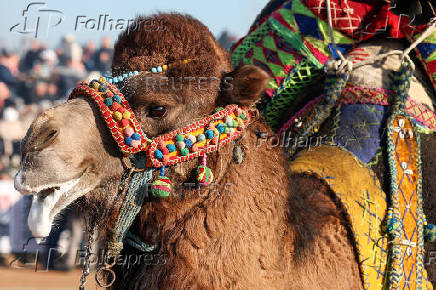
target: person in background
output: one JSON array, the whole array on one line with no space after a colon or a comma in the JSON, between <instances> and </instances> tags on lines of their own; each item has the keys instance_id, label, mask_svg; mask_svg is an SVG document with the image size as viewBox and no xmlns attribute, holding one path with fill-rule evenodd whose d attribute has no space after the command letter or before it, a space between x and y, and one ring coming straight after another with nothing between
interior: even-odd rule
<instances>
[{"instance_id":1,"label":"person in background","mask_svg":"<svg viewBox=\"0 0 436 290\"><path fill-rule=\"evenodd\" d=\"M24 72L27 72L33 69L34 65L39 61L41 61L41 53L44 49L42 45L36 40L35 39L32 43L30 50L27 51L24 57L20 66L20 70Z\"/></svg>"},{"instance_id":2,"label":"person in background","mask_svg":"<svg viewBox=\"0 0 436 290\"><path fill-rule=\"evenodd\" d=\"M111 39L107 36L102 38L101 44L101 48L97 51L94 58L95 62L95 69L99 71L103 74L107 74L111 69L113 50Z\"/></svg>"},{"instance_id":3,"label":"person in background","mask_svg":"<svg viewBox=\"0 0 436 290\"><path fill-rule=\"evenodd\" d=\"M95 61L94 56L96 52L95 51L95 44L93 41L89 41L84 47L82 61L87 71L94 71L95 69Z\"/></svg>"}]
</instances>

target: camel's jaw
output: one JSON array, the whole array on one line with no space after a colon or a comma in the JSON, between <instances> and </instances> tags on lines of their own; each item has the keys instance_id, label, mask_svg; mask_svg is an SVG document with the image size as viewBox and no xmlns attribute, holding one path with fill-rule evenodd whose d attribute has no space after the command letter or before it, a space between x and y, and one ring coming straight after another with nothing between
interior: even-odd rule
<instances>
[{"instance_id":1,"label":"camel's jaw","mask_svg":"<svg viewBox=\"0 0 436 290\"><path fill-rule=\"evenodd\" d=\"M78 178L65 182L37 187L33 189L21 183L21 170L15 177L15 188L23 194L29 194L33 195L32 203L28 218L28 225L34 237L45 237L49 235L54 218L61 210L65 208L77 199L87 193L89 190L80 186L81 182L80 182L84 177L85 173Z\"/></svg>"}]
</instances>

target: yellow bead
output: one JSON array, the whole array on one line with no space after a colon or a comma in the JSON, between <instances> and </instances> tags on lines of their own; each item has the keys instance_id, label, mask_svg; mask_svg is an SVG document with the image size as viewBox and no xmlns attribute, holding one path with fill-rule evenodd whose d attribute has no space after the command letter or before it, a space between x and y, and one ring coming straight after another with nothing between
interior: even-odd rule
<instances>
[{"instance_id":1,"label":"yellow bead","mask_svg":"<svg viewBox=\"0 0 436 290\"><path fill-rule=\"evenodd\" d=\"M127 110L125 111L124 112L122 116L124 119L130 119L131 115L131 113Z\"/></svg>"},{"instance_id":2,"label":"yellow bead","mask_svg":"<svg viewBox=\"0 0 436 290\"><path fill-rule=\"evenodd\" d=\"M97 90L98 90L100 85L99 82L94 82L93 84L93 88Z\"/></svg>"},{"instance_id":3,"label":"yellow bead","mask_svg":"<svg viewBox=\"0 0 436 290\"><path fill-rule=\"evenodd\" d=\"M104 77L100 77L99 80L99 82L103 83L106 82L106 78Z\"/></svg>"},{"instance_id":4,"label":"yellow bead","mask_svg":"<svg viewBox=\"0 0 436 290\"><path fill-rule=\"evenodd\" d=\"M168 66L167 65L163 65L162 67L164 71L168 69Z\"/></svg>"},{"instance_id":5,"label":"yellow bead","mask_svg":"<svg viewBox=\"0 0 436 290\"><path fill-rule=\"evenodd\" d=\"M184 63L188 63L188 60L184 60Z\"/></svg>"},{"instance_id":6,"label":"yellow bead","mask_svg":"<svg viewBox=\"0 0 436 290\"><path fill-rule=\"evenodd\" d=\"M123 118L123 114L117 111L116 110L113 114L114 119L118 121L119 121Z\"/></svg>"},{"instance_id":7,"label":"yellow bead","mask_svg":"<svg viewBox=\"0 0 436 290\"><path fill-rule=\"evenodd\" d=\"M316 134L318 132L318 128L314 128L313 132L314 131Z\"/></svg>"}]
</instances>

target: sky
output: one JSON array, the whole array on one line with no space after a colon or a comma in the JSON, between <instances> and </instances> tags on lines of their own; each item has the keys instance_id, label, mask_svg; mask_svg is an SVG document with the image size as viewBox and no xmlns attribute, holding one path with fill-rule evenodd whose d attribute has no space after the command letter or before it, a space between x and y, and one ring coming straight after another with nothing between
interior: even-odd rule
<instances>
[{"instance_id":1,"label":"sky","mask_svg":"<svg viewBox=\"0 0 436 290\"><path fill-rule=\"evenodd\" d=\"M190 14L204 23L216 37L223 31L227 30L238 37L244 36L257 15L266 4L268 0L160 0L107 0L103 1L81 0L36 0L32 1L0 0L1 5L0 16L0 46L18 50L30 44L36 35L38 40L51 47L57 46L64 35L71 34L75 40L82 44L90 40L94 40L98 44L103 36L110 36L114 42L122 27L127 27L127 22L139 14L152 14L158 12L177 12ZM103 30L103 20L106 14L106 24ZM109 19L113 19L112 31L110 29L110 23ZM100 18L100 28L97 27Z\"/></svg>"}]
</instances>

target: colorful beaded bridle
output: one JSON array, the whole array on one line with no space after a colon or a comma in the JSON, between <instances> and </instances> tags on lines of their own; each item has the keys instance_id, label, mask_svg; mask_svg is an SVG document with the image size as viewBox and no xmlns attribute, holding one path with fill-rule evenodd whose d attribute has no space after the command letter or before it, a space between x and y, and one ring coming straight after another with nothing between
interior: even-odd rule
<instances>
[{"instance_id":1,"label":"colorful beaded bridle","mask_svg":"<svg viewBox=\"0 0 436 290\"><path fill-rule=\"evenodd\" d=\"M229 105L224 108L217 108L215 113L190 125L152 139L148 138L141 128L127 100L115 85L108 81L105 77L88 82L81 82L72 92L69 99L85 96L93 101L123 155L127 156L141 152L145 152L147 157L147 167L160 168L160 175L152 185L151 194L160 197L167 197L172 190L169 178L165 176L165 167L196 158L202 157L201 165L197 169L197 182L202 185L209 185L213 180L213 175L211 171L206 165L206 154L218 151L220 147L230 143L241 136L250 119L250 113L237 105ZM128 77L138 75L137 71L123 75ZM155 71L160 73L169 66L165 66ZM184 64L190 61L185 59Z\"/></svg>"}]
</instances>

